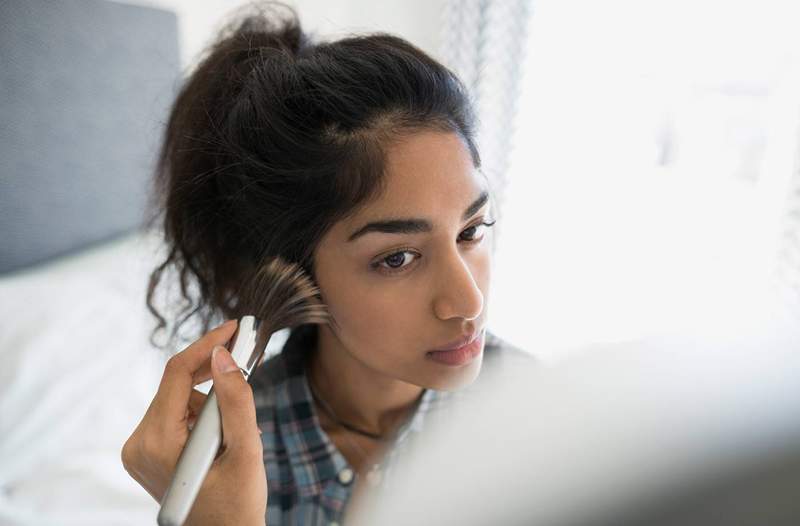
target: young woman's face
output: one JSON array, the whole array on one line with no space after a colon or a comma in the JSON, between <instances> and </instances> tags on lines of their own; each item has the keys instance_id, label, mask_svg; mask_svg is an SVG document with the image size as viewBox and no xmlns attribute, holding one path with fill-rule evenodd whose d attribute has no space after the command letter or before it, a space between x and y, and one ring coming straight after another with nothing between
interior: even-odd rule
<instances>
[{"instance_id":1,"label":"young woman's face","mask_svg":"<svg viewBox=\"0 0 800 526\"><path fill-rule=\"evenodd\" d=\"M337 346L376 373L424 387L451 390L472 382L481 370L491 269L491 229L483 223L492 221L485 178L474 168L466 146L456 133L418 132L387 150L387 190L352 217L339 222L326 233L315 251L315 277L323 298L338 325L321 328L332 331ZM442 362L459 357L429 352L476 333L479 337L466 361L462 358L455 364Z\"/></svg>"}]
</instances>

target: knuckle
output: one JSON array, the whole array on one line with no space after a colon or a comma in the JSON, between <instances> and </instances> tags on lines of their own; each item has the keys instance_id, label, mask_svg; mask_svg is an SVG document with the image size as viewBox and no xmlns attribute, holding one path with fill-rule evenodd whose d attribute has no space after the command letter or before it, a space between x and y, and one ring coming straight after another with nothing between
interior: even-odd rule
<instances>
[{"instance_id":1,"label":"knuckle","mask_svg":"<svg viewBox=\"0 0 800 526\"><path fill-rule=\"evenodd\" d=\"M138 450L139 454L145 457L151 457L153 449L154 449L153 445L153 441L151 437L147 436L139 440L139 445Z\"/></svg>"},{"instance_id":2,"label":"knuckle","mask_svg":"<svg viewBox=\"0 0 800 526\"><path fill-rule=\"evenodd\" d=\"M133 461L133 452L134 444L133 442L134 438L132 435L124 444L121 451L121 459L123 466L126 470L126 471L130 471L130 467Z\"/></svg>"},{"instance_id":3,"label":"knuckle","mask_svg":"<svg viewBox=\"0 0 800 526\"><path fill-rule=\"evenodd\" d=\"M167 360L165 367L165 374L173 374L182 371L184 368L183 361L180 353L175 355L174 355Z\"/></svg>"},{"instance_id":4,"label":"knuckle","mask_svg":"<svg viewBox=\"0 0 800 526\"><path fill-rule=\"evenodd\" d=\"M143 437L140 442L139 452L143 457L154 460L160 461L164 450L164 442L151 434Z\"/></svg>"},{"instance_id":5,"label":"knuckle","mask_svg":"<svg viewBox=\"0 0 800 526\"><path fill-rule=\"evenodd\" d=\"M142 457L145 463L149 466L158 466L163 469L170 465L170 458L164 447L155 441L148 441L147 445L142 448Z\"/></svg>"},{"instance_id":6,"label":"knuckle","mask_svg":"<svg viewBox=\"0 0 800 526\"><path fill-rule=\"evenodd\" d=\"M124 443L121 454L122 463L125 470L134 477L138 479L138 475L150 457L148 453L148 445L149 441L145 435L135 433Z\"/></svg>"}]
</instances>

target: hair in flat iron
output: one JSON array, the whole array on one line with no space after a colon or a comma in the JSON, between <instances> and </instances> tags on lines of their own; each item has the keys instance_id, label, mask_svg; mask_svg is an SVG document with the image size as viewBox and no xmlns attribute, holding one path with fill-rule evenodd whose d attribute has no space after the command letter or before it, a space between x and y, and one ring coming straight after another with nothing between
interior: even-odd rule
<instances>
[{"instance_id":1,"label":"hair in flat iron","mask_svg":"<svg viewBox=\"0 0 800 526\"><path fill-rule=\"evenodd\" d=\"M269 333L306 324L326 324L334 321L320 297L318 288L299 265L287 262L278 256L259 268L245 288L240 308L241 312L251 314L262 321L268 328Z\"/></svg>"}]
</instances>

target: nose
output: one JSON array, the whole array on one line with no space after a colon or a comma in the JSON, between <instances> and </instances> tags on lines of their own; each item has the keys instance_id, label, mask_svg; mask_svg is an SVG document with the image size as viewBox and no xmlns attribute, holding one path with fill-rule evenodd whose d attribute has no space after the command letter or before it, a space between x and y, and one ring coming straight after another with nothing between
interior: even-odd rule
<instances>
[{"instance_id":1,"label":"nose","mask_svg":"<svg viewBox=\"0 0 800 526\"><path fill-rule=\"evenodd\" d=\"M467 320L474 320L481 314L483 307L483 294L475 280L473 273L469 266L456 249L451 252L447 259L442 264L439 272L435 289L434 310L437 317L443 320L454 318L463 318Z\"/></svg>"}]
</instances>

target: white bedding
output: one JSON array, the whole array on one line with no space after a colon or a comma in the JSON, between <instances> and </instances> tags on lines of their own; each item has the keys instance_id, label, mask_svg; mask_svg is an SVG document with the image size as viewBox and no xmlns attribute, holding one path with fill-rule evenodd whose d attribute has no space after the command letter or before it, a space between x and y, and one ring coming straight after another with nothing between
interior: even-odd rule
<instances>
[{"instance_id":1,"label":"white bedding","mask_svg":"<svg viewBox=\"0 0 800 526\"><path fill-rule=\"evenodd\" d=\"M152 323L144 301L148 274L157 259L153 238L143 234L135 234L32 270L0 278L0 360L0 523L12 525L47 524L154 524L158 504L124 471L119 458L122 444L141 418L157 386L164 363L163 353L149 345L148 338Z\"/></svg>"}]
</instances>

